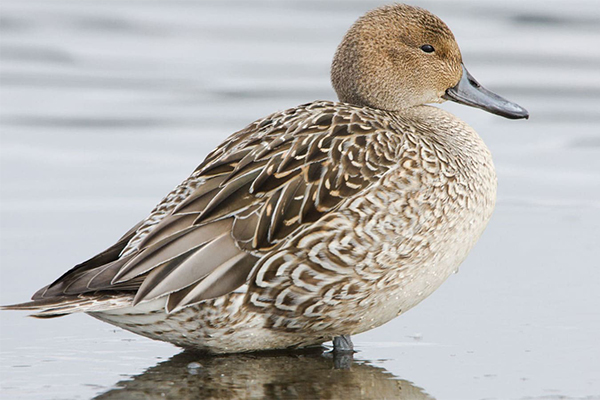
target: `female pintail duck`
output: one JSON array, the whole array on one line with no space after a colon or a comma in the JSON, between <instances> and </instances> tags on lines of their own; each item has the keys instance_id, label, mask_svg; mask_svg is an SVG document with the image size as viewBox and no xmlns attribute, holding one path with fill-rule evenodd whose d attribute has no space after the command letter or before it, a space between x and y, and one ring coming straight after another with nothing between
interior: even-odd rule
<instances>
[{"instance_id":1,"label":"female pintail duck","mask_svg":"<svg viewBox=\"0 0 600 400\"><path fill-rule=\"evenodd\" d=\"M449 112L424 104L449 100L483 109L508 118L528 118L528 111L482 88L462 64L461 53L449 28L437 17L420 8L404 5L379 7L363 16L350 28L335 54L330 75L340 102L317 101L268 116L233 134L211 153L192 175L165 197L148 217L128 231L115 245L69 271L33 295L33 301L3 308L36 311L35 317L55 317L81 311L135 333L181 346L216 353L242 352L312 346L334 339L334 346L342 350L351 349L350 336L377 327L412 308L437 289L462 262L483 231L493 211L496 195L496 177L490 152L474 130Z\"/></svg>"}]
</instances>

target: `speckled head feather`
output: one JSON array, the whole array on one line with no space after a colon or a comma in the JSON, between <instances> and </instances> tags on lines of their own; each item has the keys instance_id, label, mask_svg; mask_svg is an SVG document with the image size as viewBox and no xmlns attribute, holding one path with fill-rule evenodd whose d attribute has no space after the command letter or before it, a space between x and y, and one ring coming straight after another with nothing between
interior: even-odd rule
<instances>
[{"instance_id":1,"label":"speckled head feather","mask_svg":"<svg viewBox=\"0 0 600 400\"><path fill-rule=\"evenodd\" d=\"M340 101L359 106L367 106L390 111L394 111L428 103L440 103L446 90L456 85L462 75L460 50L451 31L442 20L424 9L402 4L379 7L369 12L358 20L349 30L338 48L333 61L331 73L333 86L337 93ZM425 45L433 46L433 51L429 53L420 48Z\"/></svg>"}]
</instances>

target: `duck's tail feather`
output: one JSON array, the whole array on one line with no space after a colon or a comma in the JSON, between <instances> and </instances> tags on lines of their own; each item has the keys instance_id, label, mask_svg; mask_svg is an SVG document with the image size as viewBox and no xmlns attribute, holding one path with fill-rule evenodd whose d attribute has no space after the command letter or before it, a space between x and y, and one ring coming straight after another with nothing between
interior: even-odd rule
<instances>
[{"instance_id":1,"label":"duck's tail feather","mask_svg":"<svg viewBox=\"0 0 600 400\"><path fill-rule=\"evenodd\" d=\"M51 318L63 316L78 312L96 312L128 307L132 305L134 293L103 293L101 294L91 294L75 296L62 296L45 299L39 299L28 302L4 306L0 306L0 310L12 310L29 311L33 312L30 316L38 318Z\"/></svg>"}]
</instances>

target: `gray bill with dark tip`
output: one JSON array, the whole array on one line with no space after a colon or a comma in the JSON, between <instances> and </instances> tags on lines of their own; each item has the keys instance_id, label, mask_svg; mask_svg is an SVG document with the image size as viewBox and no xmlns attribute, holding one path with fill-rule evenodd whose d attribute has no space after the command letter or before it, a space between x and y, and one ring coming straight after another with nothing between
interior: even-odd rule
<instances>
[{"instance_id":1,"label":"gray bill with dark tip","mask_svg":"<svg viewBox=\"0 0 600 400\"><path fill-rule=\"evenodd\" d=\"M517 104L509 101L498 95L486 89L477 82L463 65L463 73L462 77L456 86L446 90L446 94L442 98L449 100L488 111L488 112L512 119L520 119L529 117L529 112Z\"/></svg>"}]
</instances>

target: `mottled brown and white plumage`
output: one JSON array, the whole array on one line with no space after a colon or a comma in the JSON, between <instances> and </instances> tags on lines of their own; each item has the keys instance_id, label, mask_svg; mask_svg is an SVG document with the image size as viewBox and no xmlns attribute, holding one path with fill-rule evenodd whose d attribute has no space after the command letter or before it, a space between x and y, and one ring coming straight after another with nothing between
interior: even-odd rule
<instances>
[{"instance_id":1,"label":"mottled brown and white plumage","mask_svg":"<svg viewBox=\"0 0 600 400\"><path fill-rule=\"evenodd\" d=\"M451 32L441 20L424 10L403 4L378 8L357 21L338 49L332 67L332 80L341 102L317 101L279 112L252 123L220 144L188 178L165 197L147 218L126 233L114 246L74 268L32 296L34 301L5 308L34 310L40 318L82 312L147 337L168 341L180 346L221 353L308 346L377 327L409 309L433 292L460 264L483 231L493 211L496 193L496 177L489 151L474 130L448 112L424 104L450 98L516 119L515 111L459 99L467 74Z\"/></svg>"}]
</instances>

